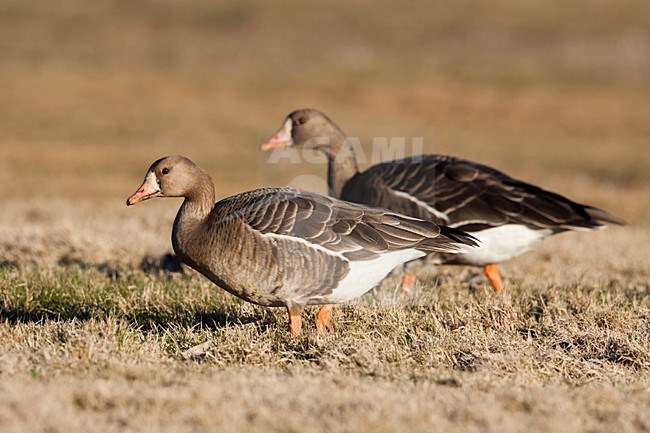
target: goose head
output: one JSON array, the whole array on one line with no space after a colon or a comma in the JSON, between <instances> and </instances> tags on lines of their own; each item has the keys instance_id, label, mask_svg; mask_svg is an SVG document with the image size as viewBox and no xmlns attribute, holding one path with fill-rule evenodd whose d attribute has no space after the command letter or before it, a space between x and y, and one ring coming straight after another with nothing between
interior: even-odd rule
<instances>
[{"instance_id":1,"label":"goose head","mask_svg":"<svg viewBox=\"0 0 650 433\"><path fill-rule=\"evenodd\" d=\"M138 188L136 192L129 197L126 202L127 206L156 197L178 197L191 198L197 195L198 190L208 188L213 184L206 172L200 168L187 158L179 155L174 155L159 159L152 164L145 175L142 185Z\"/></svg>"},{"instance_id":2,"label":"goose head","mask_svg":"<svg viewBox=\"0 0 650 433\"><path fill-rule=\"evenodd\" d=\"M260 150L267 151L274 149L292 147L301 147L323 151L327 153L334 145L338 145L339 139L344 138L343 134L337 126L323 113L314 109L301 109L293 112L288 115L279 130L274 134L272 138L260 145Z\"/></svg>"}]
</instances>

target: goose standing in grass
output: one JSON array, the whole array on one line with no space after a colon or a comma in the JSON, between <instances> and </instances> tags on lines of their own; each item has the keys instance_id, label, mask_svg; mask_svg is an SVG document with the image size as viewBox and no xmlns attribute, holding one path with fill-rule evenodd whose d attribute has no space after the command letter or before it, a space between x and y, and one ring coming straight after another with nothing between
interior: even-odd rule
<instances>
[{"instance_id":1,"label":"goose standing in grass","mask_svg":"<svg viewBox=\"0 0 650 433\"><path fill-rule=\"evenodd\" d=\"M288 115L279 131L268 141L261 145L262 151L292 146L316 149L328 156L328 184L333 196L340 199L380 207L468 232L480 241L480 246L463 255L451 255L436 252L405 267L405 273L400 284L400 289L407 292L415 283L414 268L426 262L481 266L495 291L502 291L503 283L496 264L524 253L547 236L569 230L591 230L603 228L607 223L624 224L622 220L600 209L576 203L560 195L513 178L491 167L458 158L434 154L381 163L373 166L364 172L359 172L354 150L343 131L323 113L312 109L301 109Z\"/></svg>"},{"instance_id":2,"label":"goose standing in grass","mask_svg":"<svg viewBox=\"0 0 650 433\"><path fill-rule=\"evenodd\" d=\"M289 328L292 335L299 335L302 325L302 310L309 305L322 305L317 316L318 331L332 330L331 305L355 299L374 287L394 268L406 262L433 253L458 254L475 245L473 238L460 230L440 227L434 223L384 210L346 202L314 193L288 188L261 188L232 196L215 203L215 188L209 175L184 156L168 156L154 162L147 172L140 188L127 199L127 206L155 197L184 197L173 226L172 241L174 251L182 261L227 291L247 301L265 306L286 307L289 314Z\"/></svg>"}]
</instances>

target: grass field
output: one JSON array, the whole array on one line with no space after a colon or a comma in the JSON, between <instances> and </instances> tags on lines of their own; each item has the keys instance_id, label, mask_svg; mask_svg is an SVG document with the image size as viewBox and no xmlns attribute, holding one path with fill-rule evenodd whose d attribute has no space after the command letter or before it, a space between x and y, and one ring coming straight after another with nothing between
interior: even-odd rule
<instances>
[{"instance_id":1,"label":"grass field","mask_svg":"<svg viewBox=\"0 0 650 433\"><path fill-rule=\"evenodd\" d=\"M463 1L450 3L369 1L353 2L171 1L5 0L0 9L0 432L141 431L375 431L507 432L514 431L650 431L650 63L649 2L624 0L614 6L597 0L570 2ZM150 162L166 154L184 153L212 173L220 197L258 186L308 183L325 174L323 164L268 164L256 146L275 131L288 111L305 106L322 109L366 146L378 135L423 136L426 151L454 154L491 165L582 202L604 207L630 224L595 233L567 233L545 241L539 248L502 266L508 288L496 296L481 279L463 283L472 270L447 266L420 272L417 291L404 297L396 294L397 275L355 303L335 310L336 330L332 336L315 337L313 311L309 311L304 336L293 341L286 331L285 312L245 304L192 272L170 273L159 270L160 256L171 251L170 230L179 201L157 200L127 209L123 201L137 188ZM186 350L204 342L209 349L201 356L188 356Z\"/></svg>"}]
</instances>

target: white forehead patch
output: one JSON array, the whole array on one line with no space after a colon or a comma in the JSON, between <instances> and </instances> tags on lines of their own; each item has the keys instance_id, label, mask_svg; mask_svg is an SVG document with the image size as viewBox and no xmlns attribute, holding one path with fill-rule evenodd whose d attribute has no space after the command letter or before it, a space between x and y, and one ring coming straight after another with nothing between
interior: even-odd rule
<instances>
[{"instance_id":1,"label":"white forehead patch","mask_svg":"<svg viewBox=\"0 0 650 433\"><path fill-rule=\"evenodd\" d=\"M160 182L153 169L150 169L145 176L144 183L150 186L154 189L158 191L160 191Z\"/></svg>"},{"instance_id":2,"label":"white forehead patch","mask_svg":"<svg viewBox=\"0 0 650 433\"><path fill-rule=\"evenodd\" d=\"M292 140L292 120L288 117L287 117L283 125L278 132L278 138L282 140Z\"/></svg>"}]
</instances>

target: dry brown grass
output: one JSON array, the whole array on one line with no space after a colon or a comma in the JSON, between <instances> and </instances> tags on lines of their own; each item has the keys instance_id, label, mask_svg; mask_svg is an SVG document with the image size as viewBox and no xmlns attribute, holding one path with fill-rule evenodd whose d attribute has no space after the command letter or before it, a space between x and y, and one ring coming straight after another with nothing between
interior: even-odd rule
<instances>
[{"instance_id":1,"label":"dry brown grass","mask_svg":"<svg viewBox=\"0 0 650 433\"><path fill-rule=\"evenodd\" d=\"M563 5L536 0L524 2L410 2L396 8L393 2L274 2L149 1L121 2L7 0L0 5L0 429L4 431L396 431L650 431L650 209L650 133L648 1L624 0L613 7L596 0L582 0ZM123 205L151 161L165 154L184 153L212 172L221 196L262 185L291 183L300 174L324 174L324 166L280 164L269 167L255 147L277 128L286 112L301 106L320 107L367 146L373 134L423 135L426 149L479 160L584 202L604 207L631 222L628 227L558 236L503 267L508 283L506 294L495 296L483 282L460 283L469 271L451 267L420 273L420 291L403 299L394 294L395 276L354 305L337 310L335 335L319 339L309 332L295 342L286 335L284 313L244 304L192 273L170 275L141 269L141 260L170 251L169 232L178 202L159 200L129 210ZM204 341L214 346L195 360L181 357L183 351Z\"/></svg>"}]
</instances>

